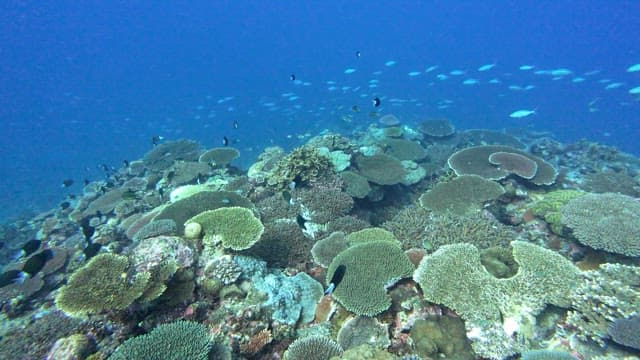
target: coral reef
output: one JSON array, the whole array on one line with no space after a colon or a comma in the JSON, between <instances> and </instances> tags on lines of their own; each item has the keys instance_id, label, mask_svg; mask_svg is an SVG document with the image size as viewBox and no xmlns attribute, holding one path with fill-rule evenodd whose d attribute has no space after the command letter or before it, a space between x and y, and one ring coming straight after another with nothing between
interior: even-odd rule
<instances>
[{"instance_id":1,"label":"coral reef","mask_svg":"<svg viewBox=\"0 0 640 360\"><path fill-rule=\"evenodd\" d=\"M434 317L416 320L410 331L410 336L413 341L413 346L417 354L424 358L442 358L460 360L473 360L475 357L468 340L466 334L463 321L457 317L447 316L443 316L438 318Z\"/></svg>"},{"instance_id":2,"label":"coral reef","mask_svg":"<svg viewBox=\"0 0 640 360\"><path fill-rule=\"evenodd\" d=\"M382 142L385 148L386 154L400 160L410 160L417 161L425 158L427 154L425 150L419 143L402 139L387 139Z\"/></svg>"},{"instance_id":3,"label":"coral reef","mask_svg":"<svg viewBox=\"0 0 640 360\"><path fill-rule=\"evenodd\" d=\"M307 184L311 181L317 180L328 174L333 173L334 168L329 157L322 155L319 150L308 146L304 146L293 150L290 154L278 161L273 169L268 176L267 183L274 188L281 190L288 188L293 182L298 186L302 186Z\"/></svg>"},{"instance_id":4,"label":"coral reef","mask_svg":"<svg viewBox=\"0 0 640 360\"><path fill-rule=\"evenodd\" d=\"M218 242L221 242L223 247L235 250L244 250L249 248L255 244L260 238L264 231L264 227L258 218L256 218L252 211L243 207L225 207L214 210L211 210L200 213L187 221L186 224L193 223L197 223L201 225L204 233L203 244L207 247L211 247Z\"/></svg>"},{"instance_id":5,"label":"coral reef","mask_svg":"<svg viewBox=\"0 0 640 360\"><path fill-rule=\"evenodd\" d=\"M493 181L474 175L461 175L449 181L439 183L420 197L420 205L435 212L442 213L450 212L455 214L462 215L472 212L477 211L483 203L497 198L505 192L504 188L499 184Z\"/></svg>"},{"instance_id":6,"label":"coral reef","mask_svg":"<svg viewBox=\"0 0 640 360\"><path fill-rule=\"evenodd\" d=\"M379 323L377 319L375 318L364 316L357 316L346 321L340 329L338 333L337 340L341 347L346 350L364 344L368 344L377 348L384 349L390 346L389 333L387 325Z\"/></svg>"},{"instance_id":7,"label":"coral reef","mask_svg":"<svg viewBox=\"0 0 640 360\"><path fill-rule=\"evenodd\" d=\"M402 251L400 247L388 241L372 241L352 246L338 254L331 263L327 271L326 284L330 283L336 269L341 265L346 268L343 279L336 287L333 296L348 310L358 315L374 316L388 309L391 304L391 300L385 290L401 278L410 277L414 268L408 258Z\"/></svg>"},{"instance_id":8,"label":"coral reef","mask_svg":"<svg viewBox=\"0 0 640 360\"><path fill-rule=\"evenodd\" d=\"M546 350L530 350L522 353L521 360L578 360L569 353L560 351Z\"/></svg>"},{"instance_id":9,"label":"coral reef","mask_svg":"<svg viewBox=\"0 0 640 360\"><path fill-rule=\"evenodd\" d=\"M353 198L341 190L339 184L326 182L316 182L309 188L299 190L295 192L295 202L300 204L302 217L317 224L324 224L341 216L348 214L354 204Z\"/></svg>"},{"instance_id":10,"label":"coral reef","mask_svg":"<svg viewBox=\"0 0 640 360\"><path fill-rule=\"evenodd\" d=\"M603 194L589 194L572 199L561 208L561 222L571 229L574 236L581 243L596 249L629 256L640 256L640 202L633 198L622 194L607 193Z\"/></svg>"},{"instance_id":11,"label":"coral reef","mask_svg":"<svg viewBox=\"0 0 640 360\"><path fill-rule=\"evenodd\" d=\"M240 152L236 149L231 147L225 147L221 148L214 148L206 151L198 158L198 162L207 164L211 164L215 167L216 166L224 166L230 164L234 160L240 156Z\"/></svg>"},{"instance_id":12,"label":"coral reef","mask_svg":"<svg viewBox=\"0 0 640 360\"><path fill-rule=\"evenodd\" d=\"M611 326L609 330L609 334L614 342L640 351L640 316L636 315L627 319L616 319Z\"/></svg>"},{"instance_id":13,"label":"coral reef","mask_svg":"<svg viewBox=\"0 0 640 360\"><path fill-rule=\"evenodd\" d=\"M177 235L177 226L175 222L171 219L161 219L159 220L150 222L144 226L134 235L132 240L135 242L140 242L141 240L161 235Z\"/></svg>"},{"instance_id":14,"label":"coral reef","mask_svg":"<svg viewBox=\"0 0 640 360\"><path fill-rule=\"evenodd\" d=\"M349 247L345 234L342 232L332 232L329 236L318 241L314 244L311 250L312 255L315 262L324 267L328 267L333 259L341 252Z\"/></svg>"},{"instance_id":15,"label":"coral reef","mask_svg":"<svg viewBox=\"0 0 640 360\"><path fill-rule=\"evenodd\" d=\"M531 179L537 174L538 166L536 162L525 156L520 154L508 152L503 152L499 151L491 154L488 159L490 163L497 166L499 170L505 171L511 174L514 174L525 179Z\"/></svg>"},{"instance_id":16,"label":"coral reef","mask_svg":"<svg viewBox=\"0 0 640 360\"><path fill-rule=\"evenodd\" d=\"M375 241L386 241L390 242L399 246L400 244L394 235L394 234L389 231L382 228L374 227L360 230L356 232L351 233L346 236L346 240L349 246Z\"/></svg>"},{"instance_id":17,"label":"coral reef","mask_svg":"<svg viewBox=\"0 0 640 360\"><path fill-rule=\"evenodd\" d=\"M534 215L541 217L550 225L550 229L556 234L561 235L565 233L560 210L571 200L584 195L584 192L576 190L555 190L548 193L544 194L543 198L534 204L531 209Z\"/></svg>"},{"instance_id":18,"label":"coral reef","mask_svg":"<svg viewBox=\"0 0 640 360\"><path fill-rule=\"evenodd\" d=\"M371 187L368 182L366 178L352 171L344 171L339 174L341 178L344 183L346 193L355 198L365 198L370 191L371 191Z\"/></svg>"},{"instance_id":19,"label":"coral reef","mask_svg":"<svg viewBox=\"0 0 640 360\"><path fill-rule=\"evenodd\" d=\"M434 215L430 217L429 222L423 230L424 236L419 239L424 242L420 245L428 251L432 252L444 245L459 243L469 243L481 249L485 249L493 246L508 247L509 243L515 238L516 234L506 226L482 214L473 214L462 216L448 213Z\"/></svg>"},{"instance_id":20,"label":"coral reef","mask_svg":"<svg viewBox=\"0 0 640 360\"><path fill-rule=\"evenodd\" d=\"M161 325L149 333L129 339L119 346L109 359L118 360L143 359L153 359L182 360L186 359L201 360L208 360L210 352L212 348L212 342L207 328L203 325L195 322L185 321L179 321Z\"/></svg>"},{"instance_id":21,"label":"coral reef","mask_svg":"<svg viewBox=\"0 0 640 360\"><path fill-rule=\"evenodd\" d=\"M284 360L328 360L335 356L342 356L343 350L337 343L326 337L320 336L309 336L309 337L297 339L288 348L284 355Z\"/></svg>"},{"instance_id":22,"label":"coral reef","mask_svg":"<svg viewBox=\"0 0 640 360\"><path fill-rule=\"evenodd\" d=\"M55 300L57 307L69 315L82 316L89 313L98 313L109 310L122 310L126 308L142 295L146 288L150 277L149 273L130 274L130 262L128 257L110 254L100 254L93 258L86 264L71 275L67 284L61 288L59 293Z\"/></svg>"},{"instance_id":23,"label":"coral reef","mask_svg":"<svg viewBox=\"0 0 640 360\"><path fill-rule=\"evenodd\" d=\"M391 156L383 154L377 154L370 156L356 156L356 165L358 169L358 173L373 183L380 185L392 185L400 183L404 180L405 172L401 162L397 159Z\"/></svg>"},{"instance_id":24,"label":"coral reef","mask_svg":"<svg viewBox=\"0 0 640 360\"><path fill-rule=\"evenodd\" d=\"M430 215L430 211L420 206L410 206L401 210L390 220L383 223L381 228L388 230L394 234L395 236L402 244L403 249L418 248L423 247L423 240L429 232L424 229L431 223Z\"/></svg>"},{"instance_id":25,"label":"coral reef","mask_svg":"<svg viewBox=\"0 0 640 360\"><path fill-rule=\"evenodd\" d=\"M447 119L431 119L421 122L418 126L418 130L422 133L428 136L436 138L440 138L450 136L455 133L455 128L451 122Z\"/></svg>"},{"instance_id":26,"label":"coral reef","mask_svg":"<svg viewBox=\"0 0 640 360\"><path fill-rule=\"evenodd\" d=\"M176 160L193 161L197 161L201 151L200 144L194 141L188 140L178 140L176 141L170 141L160 144L144 155L143 160L144 165L149 169L155 171L161 171L170 167Z\"/></svg>"}]
</instances>

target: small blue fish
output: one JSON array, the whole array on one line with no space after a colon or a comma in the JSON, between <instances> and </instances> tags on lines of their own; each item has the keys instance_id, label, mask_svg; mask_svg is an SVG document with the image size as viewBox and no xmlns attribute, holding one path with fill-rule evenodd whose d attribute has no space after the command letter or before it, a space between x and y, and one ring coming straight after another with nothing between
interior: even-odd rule
<instances>
[{"instance_id":1,"label":"small blue fish","mask_svg":"<svg viewBox=\"0 0 640 360\"><path fill-rule=\"evenodd\" d=\"M524 110L519 110L512 112L509 116L512 118L523 118L531 115L536 114L536 110L530 110L522 109Z\"/></svg>"}]
</instances>

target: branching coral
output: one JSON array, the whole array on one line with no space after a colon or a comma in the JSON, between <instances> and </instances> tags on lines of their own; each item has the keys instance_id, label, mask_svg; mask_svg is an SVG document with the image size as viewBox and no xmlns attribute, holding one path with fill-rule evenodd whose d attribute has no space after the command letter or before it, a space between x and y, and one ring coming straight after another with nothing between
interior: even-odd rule
<instances>
[{"instance_id":1,"label":"branching coral","mask_svg":"<svg viewBox=\"0 0 640 360\"><path fill-rule=\"evenodd\" d=\"M267 181L268 184L280 190L288 188L292 182L297 186L305 185L328 174L333 173L333 165L329 157L323 155L316 149L308 146L304 146L293 150L289 155L278 161L273 170L269 173Z\"/></svg>"}]
</instances>

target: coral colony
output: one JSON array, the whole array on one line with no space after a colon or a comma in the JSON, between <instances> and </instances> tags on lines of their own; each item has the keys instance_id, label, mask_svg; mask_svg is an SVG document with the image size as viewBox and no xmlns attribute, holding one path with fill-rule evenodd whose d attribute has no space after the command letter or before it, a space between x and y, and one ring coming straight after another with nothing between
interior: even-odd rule
<instances>
[{"instance_id":1,"label":"coral colony","mask_svg":"<svg viewBox=\"0 0 640 360\"><path fill-rule=\"evenodd\" d=\"M395 359L633 359L640 353L640 201L640 159L599 144L582 141L568 145L536 133L457 129L446 119L430 119L412 127L388 113L365 131L349 137L332 132L317 136L290 152L278 147L266 148L246 172L233 165L241 152L230 146L205 150L193 140L160 142L140 160L128 162L106 180L86 183L82 195L33 218L2 226L4 258L22 248L22 253L3 269L0 293L3 329L0 341L0 358L41 359Z\"/></svg>"}]
</instances>

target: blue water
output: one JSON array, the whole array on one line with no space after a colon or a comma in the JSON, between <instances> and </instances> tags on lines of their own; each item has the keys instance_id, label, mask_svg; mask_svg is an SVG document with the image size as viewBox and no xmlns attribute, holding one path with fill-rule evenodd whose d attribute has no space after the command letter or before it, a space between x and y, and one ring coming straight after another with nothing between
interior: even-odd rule
<instances>
[{"instance_id":1,"label":"blue water","mask_svg":"<svg viewBox=\"0 0 640 360\"><path fill-rule=\"evenodd\" d=\"M300 143L296 135L331 128L348 133L358 127L367 126L374 96L384 99L380 113L394 113L410 124L428 117L446 116L460 128L498 128L518 126L553 132L558 139L569 142L585 137L639 155L640 103L627 91L640 85L640 72L630 73L625 70L640 61L640 21L640 2L632 1L428 1L300 1L201 1L197 2L5 1L0 6L0 190L0 219L13 218L27 211L42 211L55 205L69 193L79 193L82 180L103 177L99 164L120 167L124 159L138 159L151 148L150 138L157 134L169 139L194 138L207 147L220 146L225 135L242 151L246 167L265 146L276 144L289 148ZM567 68L573 73L557 79L534 71ZM536 109L536 115L521 119L509 118L511 112L521 109ZM74 178L77 184L63 190L60 185L63 179ZM509 90L510 85L535 86L529 91ZM476 71L481 65L497 64L485 72ZM605 86L620 81L620 87L605 91ZM463 85L466 79L478 79L477 85ZM535 65L531 71L518 70L524 64ZM371 79L378 79L378 88L368 88ZM354 104L363 109L359 114L349 111ZM354 117L349 124L341 119L346 113ZM461 76L450 76L452 69L466 72ZM433 72L423 73L430 66L438 66ZM351 74L343 73L348 67L357 70ZM422 72L417 76L408 76L411 71ZM449 76L439 81L437 74Z\"/></svg>"}]
</instances>

